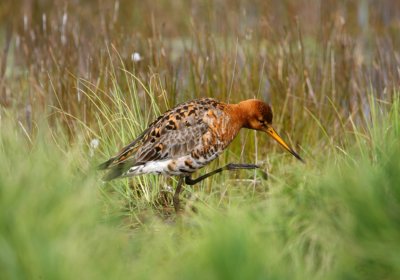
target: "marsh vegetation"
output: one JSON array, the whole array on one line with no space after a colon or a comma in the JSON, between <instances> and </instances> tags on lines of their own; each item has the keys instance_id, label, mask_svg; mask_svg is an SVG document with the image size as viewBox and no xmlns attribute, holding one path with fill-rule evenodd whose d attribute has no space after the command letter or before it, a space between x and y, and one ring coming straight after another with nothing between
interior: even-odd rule
<instances>
[{"instance_id":1,"label":"marsh vegetation","mask_svg":"<svg viewBox=\"0 0 400 280\"><path fill-rule=\"evenodd\" d=\"M0 273L2 279L42 278L47 279L120 279L400 279L400 3L396 1L293 1L289 0L245 1L129 1L125 0L99 1L24 0L20 1L1 1L0 6ZM199 175L230 162L258 163L269 175L268 181L255 171L225 172L183 192L184 214L178 217L173 212L171 191L177 180L150 175L103 183L95 167L132 140L162 112L181 102L207 95L229 103L255 97L269 102L273 107L275 128L307 162L303 165L266 136L245 129L219 159L200 171Z\"/></svg>"}]
</instances>

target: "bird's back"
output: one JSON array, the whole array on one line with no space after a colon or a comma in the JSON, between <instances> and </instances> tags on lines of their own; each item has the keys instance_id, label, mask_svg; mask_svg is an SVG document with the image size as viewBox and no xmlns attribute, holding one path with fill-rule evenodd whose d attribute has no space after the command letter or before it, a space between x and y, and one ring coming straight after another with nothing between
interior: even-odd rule
<instances>
[{"instance_id":1,"label":"bird's back","mask_svg":"<svg viewBox=\"0 0 400 280\"><path fill-rule=\"evenodd\" d=\"M166 112L155 120L140 136L131 143L122 149L117 155L101 165L100 169L111 169L104 179L109 180L119 177L133 176L148 173L159 173L169 175L187 175L202 167L218 156L227 145L223 139L223 129L229 125L229 117L225 111L227 104L221 103L214 99L208 98L203 98L181 104Z\"/></svg>"}]
</instances>

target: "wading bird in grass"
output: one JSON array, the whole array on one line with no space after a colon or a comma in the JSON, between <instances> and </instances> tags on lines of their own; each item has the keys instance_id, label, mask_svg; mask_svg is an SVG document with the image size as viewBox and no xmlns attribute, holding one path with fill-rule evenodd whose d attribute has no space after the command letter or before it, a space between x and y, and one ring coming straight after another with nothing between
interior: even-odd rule
<instances>
[{"instance_id":1,"label":"wading bird in grass","mask_svg":"<svg viewBox=\"0 0 400 280\"><path fill-rule=\"evenodd\" d=\"M252 169L260 168L254 164L230 164L194 179L190 178L192 173L208 164L223 152L242 128L247 128L265 132L273 138L288 151L298 159L302 161L301 157L281 138L271 126L273 116L270 106L262 101L254 99L245 100L237 104L226 104L211 98L203 98L181 104L159 116L149 127L132 142L121 150L117 155L100 165L98 169L106 169L110 170L103 179L107 181L117 178L128 177L144 174L153 173L179 177L178 183L173 198L174 209L178 213L180 205L179 195L184 182L188 185L193 185L208 177L225 170Z\"/></svg>"}]
</instances>

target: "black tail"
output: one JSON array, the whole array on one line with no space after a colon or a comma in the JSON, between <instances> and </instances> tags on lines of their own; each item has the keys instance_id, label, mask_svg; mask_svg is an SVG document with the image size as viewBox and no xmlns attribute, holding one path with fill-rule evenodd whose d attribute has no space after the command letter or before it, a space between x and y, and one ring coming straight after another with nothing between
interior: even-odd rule
<instances>
[{"instance_id":1,"label":"black tail","mask_svg":"<svg viewBox=\"0 0 400 280\"><path fill-rule=\"evenodd\" d=\"M102 178L103 180L104 181L108 181L112 180L121 176L124 172L123 166L120 166L118 165L114 167Z\"/></svg>"},{"instance_id":2,"label":"black tail","mask_svg":"<svg viewBox=\"0 0 400 280\"><path fill-rule=\"evenodd\" d=\"M131 165L129 163L125 162L123 163L117 164L117 165L112 167L106 175L102 178L104 181L108 181L112 180L121 176L129 169Z\"/></svg>"},{"instance_id":3,"label":"black tail","mask_svg":"<svg viewBox=\"0 0 400 280\"><path fill-rule=\"evenodd\" d=\"M112 158L108 160L107 161L102 163L103 164L98 165L97 168L99 170L103 170L108 168L114 160L116 158Z\"/></svg>"},{"instance_id":4,"label":"black tail","mask_svg":"<svg viewBox=\"0 0 400 280\"><path fill-rule=\"evenodd\" d=\"M98 170L102 170L109 169L109 172L103 177L103 181L109 181L119 177L125 173L132 165L132 162L129 161L123 162L118 163L110 168L110 165L115 161L115 157L114 157L99 165L97 166Z\"/></svg>"},{"instance_id":5,"label":"black tail","mask_svg":"<svg viewBox=\"0 0 400 280\"><path fill-rule=\"evenodd\" d=\"M110 169L110 171L102 178L104 182L105 181L109 181L118 177L121 176L124 171L124 164L118 164ZM97 169L100 170L104 170L109 168L109 167L113 162L115 158L112 158L108 160L97 166Z\"/></svg>"}]
</instances>

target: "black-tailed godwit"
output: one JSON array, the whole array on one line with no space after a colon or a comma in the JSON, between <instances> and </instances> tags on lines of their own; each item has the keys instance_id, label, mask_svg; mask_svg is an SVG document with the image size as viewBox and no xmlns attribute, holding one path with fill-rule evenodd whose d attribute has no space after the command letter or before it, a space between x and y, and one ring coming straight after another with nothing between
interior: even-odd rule
<instances>
[{"instance_id":1,"label":"black-tailed godwit","mask_svg":"<svg viewBox=\"0 0 400 280\"><path fill-rule=\"evenodd\" d=\"M225 170L250 169L255 169L260 167L254 164L230 164L194 179L190 178L192 173L203 167L216 158L223 152L243 127L265 132L273 138L288 151L298 159L302 161L301 157L281 138L271 126L273 115L270 106L262 101L254 99L245 100L237 104L226 104L211 98L203 98L181 104L159 116L149 127L132 142L121 150L117 155L100 165L98 169L110 169L109 173L104 177L106 181L119 178L151 173L162 174L170 176L180 176L173 199L174 209L179 211L179 195L181 191L183 182L189 185L195 184L210 176Z\"/></svg>"}]
</instances>

